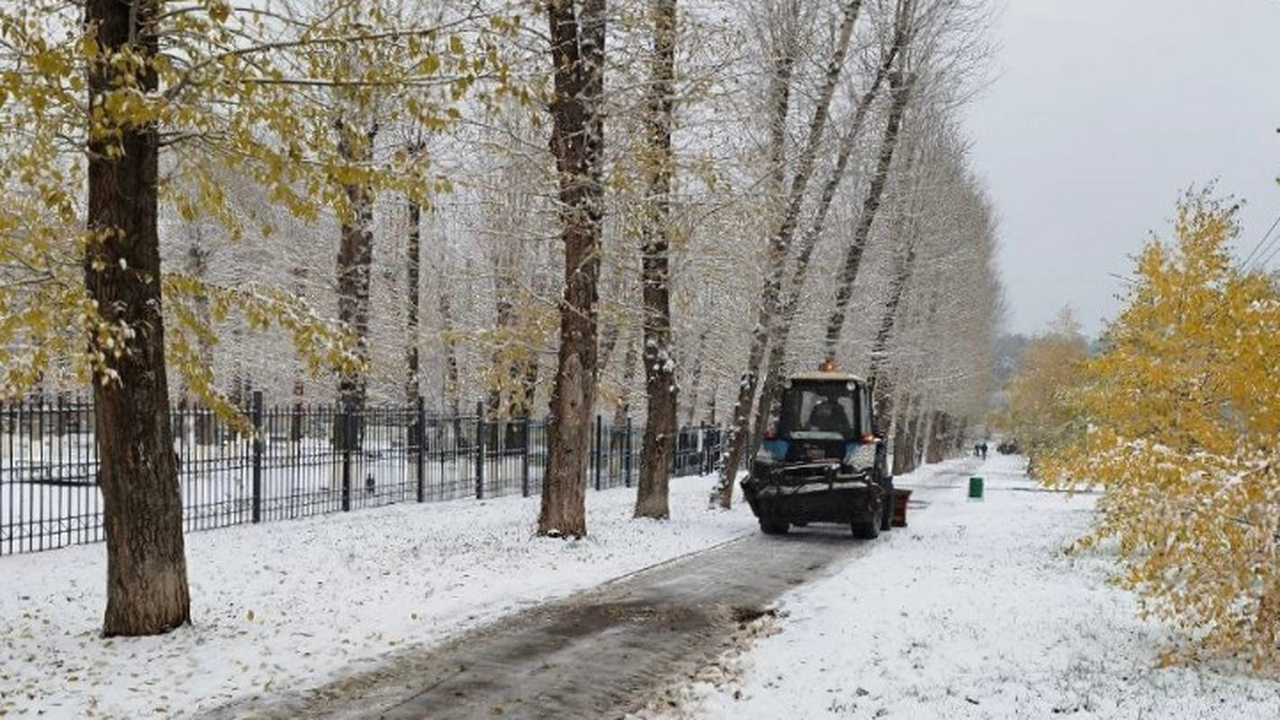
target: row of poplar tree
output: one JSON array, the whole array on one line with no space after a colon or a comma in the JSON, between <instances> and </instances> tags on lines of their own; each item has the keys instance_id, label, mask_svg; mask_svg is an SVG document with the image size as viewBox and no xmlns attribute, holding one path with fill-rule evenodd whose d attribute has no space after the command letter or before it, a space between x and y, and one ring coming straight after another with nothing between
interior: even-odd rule
<instances>
[{"instance_id":1,"label":"row of poplar tree","mask_svg":"<svg viewBox=\"0 0 1280 720\"><path fill-rule=\"evenodd\" d=\"M155 634L188 623L190 606L169 401L189 396L241 423L236 390L246 384L359 409L369 402L429 397L455 413L466 396L482 396L496 417L547 413L549 450L538 529L544 535L581 536L587 532L584 496L589 443L596 413L644 405L637 516L666 518L669 459L680 413L712 419L720 406L732 424L718 501L728 507L736 467L771 416L785 373L829 358L876 379L879 432L895 439L899 470L956 445L985 412L993 338L1002 311L992 206L972 172L957 113L980 86L988 54L989 7L977 0L483 0L452 2L34 0L0 5L0 361L0 394L14 396L45 386L92 386L108 549L107 635Z\"/></svg>"}]
</instances>

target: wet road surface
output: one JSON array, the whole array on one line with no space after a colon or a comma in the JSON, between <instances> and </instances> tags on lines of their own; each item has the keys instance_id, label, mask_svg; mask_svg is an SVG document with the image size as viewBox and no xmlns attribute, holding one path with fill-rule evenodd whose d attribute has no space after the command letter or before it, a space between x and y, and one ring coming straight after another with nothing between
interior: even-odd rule
<instances>
[{"instance_id":1,"label":"wet road surface","mask_svg":"<svg viewBox=\"0 0 1280 720\"><path fill-rule=\"evenodd\" d=\"M877 542L852 540L848 528L810 526L780 537L752 534L717 547L627 576L566 600L534 608L431 648L406 650L387 656L378 666L304 694L240 703L203 717L209 720L287 719L378 720L474 720L478 718L585 720L619 717L642 706L664 688L693 673L727 649L740 625L757 617L785 591L826 574L875 547Z\"/></svg>"}]
</instances>

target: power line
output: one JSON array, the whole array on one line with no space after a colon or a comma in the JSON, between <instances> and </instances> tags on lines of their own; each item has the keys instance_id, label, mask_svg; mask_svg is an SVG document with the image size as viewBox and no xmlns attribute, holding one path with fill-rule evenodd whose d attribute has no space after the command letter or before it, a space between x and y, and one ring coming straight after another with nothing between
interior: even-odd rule
<instances>
[{"instance_id":1,"label":"power line","mask_svg":"<svg viewBox=\"0 0 1280 720\"><path fill-rule=\"evenodd\" d=\"M1260 260L1256 265L1255 269L1264 272L1267 270L1267 266L1278 256L1280 256L1280 243L1273 243L1275 247L1265 258Z\"/></svg>"},{"instance_id":2,"label":"power line","mask_svg":"<svg viewBox=\"0 0 1280 720\"><path fill-rule=\"evenodd\" d=\"M1273 239L1272 235L1280 224L1280 214L1276 219L1265 234L1254 247L1252 251L1244 259L1241 264L1241 267L1247 269L1251 261L1259 252L1267 242L1268 238L1272 238L1271 242L1272 245L1280 235L1276 235Z\"/></svg>"}]
</instances>

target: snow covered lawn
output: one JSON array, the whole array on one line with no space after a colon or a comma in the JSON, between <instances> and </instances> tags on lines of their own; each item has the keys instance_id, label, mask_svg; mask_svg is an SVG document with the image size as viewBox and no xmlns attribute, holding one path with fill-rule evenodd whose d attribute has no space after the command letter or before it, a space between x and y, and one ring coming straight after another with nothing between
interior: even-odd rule
<instances>
[{"instance_id":1,"label":"snow covered lawn","mask_svg":"<svg viewBox=\"0 0 1280 720\"><path fill-rule=\"evenodd\" d=\"M0 718L164 718L189 715L248 694L314 687L403 644L430 643L536 603L560 597L626 573L755 531L756 523L745 506L728 514L705 510L714 478L683 478L672 482L672 522L632 521L633 489L588 493L590 538L580 542L534 539L537 498L395 506L355 513L187 535L194 626L162 638L102 640L97 634L104 605L105 546L82 546L47 553L0 558Z\"/></svg>"},{"instance_id":2,"label":"snow covered lawn","mask_svg":"<svg viewBox=\"0 0 1280 720\"><path fill-rule=\"evenodd\" d=\"M721 687L699 686L676 716L712 720L805 720L825 718L1044 718L1060 716L1103 720L1274 719L1280 716L1280 683L1200 669L1158 669L1159 653L1170 637L1165 630L1137 619L1131 595L1105 582L1113 561L1102 554L1066 558L1060 548L1087 529L1093 499L1041 492L1023 475L1021 459L996 457L980 469L970 460L899 479L929 505L909 515L910 526L877 541L874 551L847 564L837 575L798 590L783 600L779 633L758 642L738 663L742 675ZM987 498L979 503L965 499L969 470L986 477Z\"/></svg>"}]
</instances>

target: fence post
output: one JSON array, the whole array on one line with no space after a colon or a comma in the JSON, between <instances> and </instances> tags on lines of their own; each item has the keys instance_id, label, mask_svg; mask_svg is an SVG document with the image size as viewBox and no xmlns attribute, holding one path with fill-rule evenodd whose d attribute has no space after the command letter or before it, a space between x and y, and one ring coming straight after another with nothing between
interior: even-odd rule
<instances>
[{"instance_id":1,"label":"fence post","mask_svg":"<svg viewBox=\"0 0 1280 720\"><path fill-rule=\"evenodd\" d=\"M414 422L414 441L416 445L416 453L415 458L416 466L417 502L421 503L425 502L425 476L426 454L425 401L420 394L416 399Z\"/></svg>"},{"instance_id":2,"label":"fence post","mask_svg":"<svg viewBox=\"0 0 1280 720\"><path fill-rule=\"evenodd\" d=\"M626 419L625 430L624 467L624 481L625 487L630 488L632 485L633 463L633 426L631 417L628 415Z\"/></svg>"},{"instance_id":3,"label":"fence post","mask_svg":"<svg viewBox=\"0 0 1280 720\"><path fill-rule=\"evenodd\" d=\"M668 470L670 477L675 478L681 476L681 463L682 441L686 434L684 426L677 424L674 435L671 439L671 451L669 455Z\"/></svg>"},{"instance_id":4,"label":"fence post","mask_svg":"<svg viewBox=\"0 0 1280 720\"><path fill-rule=\"evenodd\" d=\"M478 401L476 408L477 417L476 424L476 498L480 500L484 498L485 435L484 420L484 401Z\"/></svg>"},{"instance_id":5,"label":"fence post","mask_svg":"<svg viewBox=\"0 0 1280 720\"><path fill-rule=\"evenodd\" d=\"M339 418L342 470L342 490L341 503L342 511L347 512L351 511L351 475L352 471L351 462L351 455L354 436L354 417L348 402L342 401L339 406Z\"/></svg>"},{"instance_id":6,"label":"fence post","mask_svg":"<svg viewBox=\"0 0 1280 720\"><path fill-rule=\"evenodd\" d=\"M709 443L708 456L708 473L716 473L721 450L722 436L718 425L707 423L707 431L711 439Z\"/></svg>"},{"instance_id":7,"label":"fence post","mask_svg":"<svg viewBox=\"0 0 1280 720\"><path fill-rule=\"evenodd\" d=\"M595 489L598 491L602 489L602 450L603 422L602 415L597 414L597 418L595 436L595 448L594 457L595 461L594 474L594 479Z\"/></svg>"},{"instance_id":8,"label":"fence post","mask_svg":"<svg viewBox=\"0 0 1280 720\"><path fill-rule=\"evenodd\" d=\"M6 512L5 503L7 498L11 499L5 488L6 482L4 470L6 463L4 456L5 442L0 440L0 557L6 554L3 539L7 534L9 538L8 551L12 555L13 539L17 534L9 532L6 527L6 518L13 514L12 510ZM0 399L0 438L5 436L6 424L5 405L2 399ZM12 466L16 469L16 463Z\"/></svg>"},{"instance_id":9,"label":"fence post","mask_svg":"<svg viewBox=\"0 0 1280 720\"><path fill-rule=\"evenodd\" d=\"M523 445L521 475L522 496L527 498L530 494L530 452L531 442L530 438L531 426L529 417L526 415L522 420L522 429Z\"/></svg>"},{"instance_id":10,"label":"fence post","mask_svg":"<svg viewBox=\"0 0 1280 720\"><path fill-rule=\"evenodd\" d=\"M253 455L252 480L252 509L251 514L253 523L261 523L264 455L265 444L264 437L264 399L262 391L254 391L252 395L251 417L254 428L254 434L252 443Z\"/></svg>"},{"instance_id":11,"label":"fence post","mask_svg":"<svg viewBox=\"0 0 1280 720\"><path fill-rule=\"evenodd\" d=\"M706 475L710 473L710 466L712 466L712 434L707 428L707 424L704 420L703 423L698 423L698 468L699 474Z\"/></svg>"}]
</instances>

